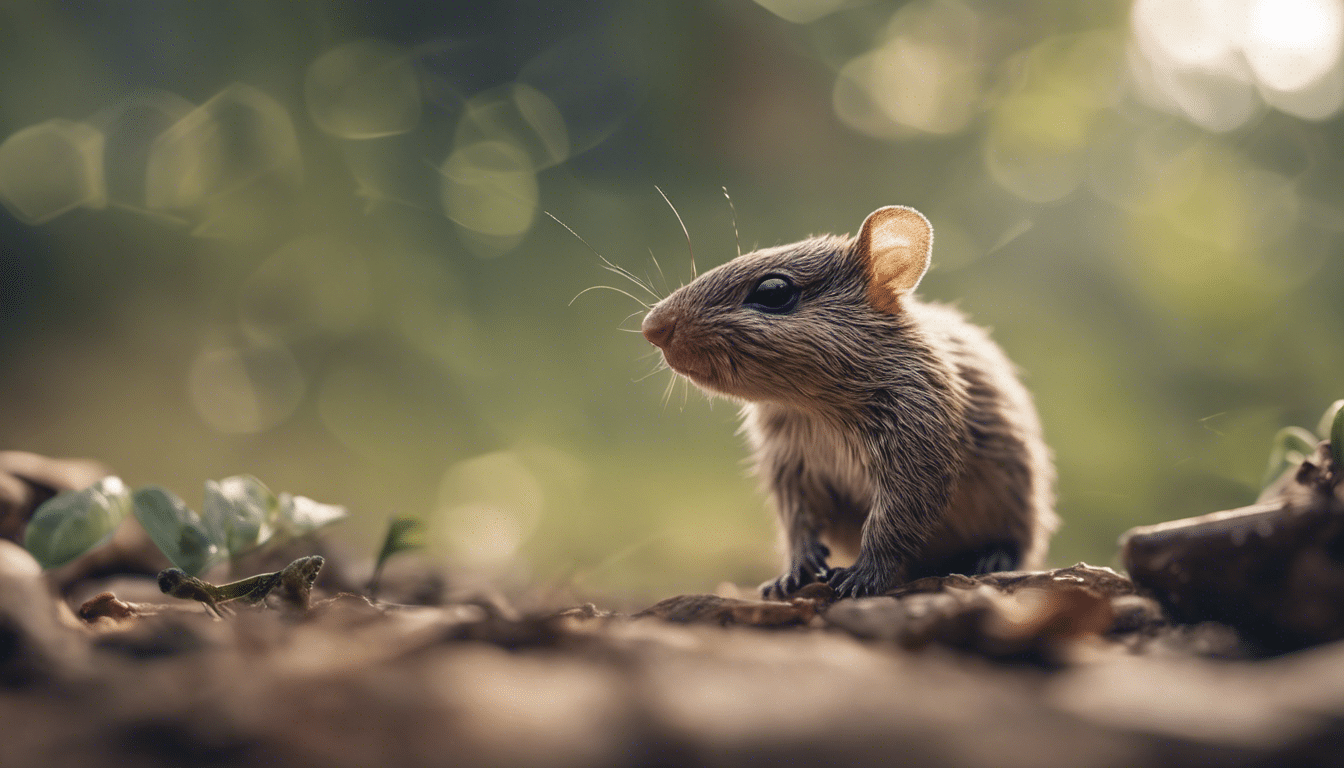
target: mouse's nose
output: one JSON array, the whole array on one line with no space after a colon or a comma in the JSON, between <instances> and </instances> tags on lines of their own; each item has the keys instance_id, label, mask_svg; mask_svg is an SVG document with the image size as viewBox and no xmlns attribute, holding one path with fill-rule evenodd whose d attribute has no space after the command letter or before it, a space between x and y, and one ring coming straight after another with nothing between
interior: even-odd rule
<instances>
[{"instance_id":1,"label":"mouse's nose","mask_svg":"<svg viewBox=\"0 0 1344 768\"><path fill-rule=\"evenodd\" d=\"M676 325L675 319L670 312L660 311L660 307L656 307L647 314L642 323L641 329L644 336L649 342L661 348L666 348L671 341Z\"/></svg>"}]
</instances>

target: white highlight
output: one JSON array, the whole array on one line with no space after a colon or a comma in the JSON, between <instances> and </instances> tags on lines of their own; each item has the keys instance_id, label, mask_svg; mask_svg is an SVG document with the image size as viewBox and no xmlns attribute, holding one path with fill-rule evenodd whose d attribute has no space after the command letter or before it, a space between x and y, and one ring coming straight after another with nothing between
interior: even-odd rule
<instances>
[{"instance_id":1,"label":"white highlight","mask_svg":"<svg viewBox=\"0 0 1344 768\"><path fill-rule=\"evenodd\" d=\"M1344 0L1135 0L1131 17L1137 53L1131 65L1136 87L1154 106L1178 113L1210 131L1235 130L1267 105L1303 118L1321 119L1336 113L1344 103Z\"/></svg>"},{"instance_id":2,"label":"white highlight","mask_svg":"<svg viewBox=\"0 0 1344 768\"><path fill-rule=\"evenodd\" d=\"M1338 63L1344 38L1344 8L1339 0L1255 0L1248 11L1244 49L1247 61L1260 84L1278 91L1303 91L1326 76Z\"/></svg>"}]
</instances>

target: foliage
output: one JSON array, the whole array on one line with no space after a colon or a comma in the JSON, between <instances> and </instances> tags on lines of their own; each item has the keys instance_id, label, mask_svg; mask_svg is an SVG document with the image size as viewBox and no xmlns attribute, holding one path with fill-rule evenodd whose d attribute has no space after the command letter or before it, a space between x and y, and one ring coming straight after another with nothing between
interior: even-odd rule
<instances>
[{"instance_id":1,"label":"foliage","mask_svg":"<svg viewBox=\"0 0 1344 768\"><path fill-rule=\"evenodd\" d=\"M1329 440L1332 456L1336 464L1344 467L1344 399L1336 401L1326 410L1317 426L1315 434L1304 428L1296 426L1285 427L1276 434L1272 442L1269 462L1262 485L1267 487L1285 472L1294 469L1314 453L1320 440Z\"/></svg>"},{"instance_id":2,"label":"foliage","mask_svg":"<svg viewBox=\"0 0 1344 768\"><path fill-rule=\"evenodd\" d=\"M1325 413L1317 429L1318 433L1323 436L1328 436L1331 446L1332 456L1336 465L1344 466L1344 398L1334 402Z\"/></svg>"},{"instance_id":3,"label":"foliage","mask_svg":"<svg viewBox=\"0 0 1344 768\"><path fill-rule=\"evenodd\" d=\"M393 555L399 552L424 546L424 525L421 520L409 517L391 519L381 548L378 554L372 578L369 587L369 598L376 598L385 562Z\"/></svg>"},{"instance_id":4,"label":"foliage","mask_svg":"<svg viewBox=\"0 0 1344 768\"><path fill-rule=\"evenodd\" d=\"M191 574L202 573L220 559L222 547L217 533L206 526L199 516L172 492L157 486L151 486L138 490L134 495L134 511L137 519L153 541L174 565Z\"/></svg>"},{"instance_id":5,"label":"foliage","mask_svg":"<svg viewBox=\"0 0 1344 768\"><path fill-rule=\"evenodd\" d=\"M131 509L131 498L128 490L118 477L106 477L82 491L65 491L48 500L37 509L28 523L24 538L24 546L47 569L65 564L87 551L106 542Z\"/></svg>"},{"instance_id":6,"label":"foliage","mask_svg":"<svg viewBox=\"0 0 1344 768\"><path fill-rule=\"evenodd\" d=\"M153 541L175 566L190 575L198 575L225 558L235 559L262 546L301 536L347 517L345 507L323 504L305 497L282 493L277 496L255 477L241 475L205 483L204 515L198 515L170 490L157 486L142 487L131 494L119 478L109 477L82 491L61 493L38 507L25 533L25 546L44 568L57 567L105 542L131 511Z\"/></svg>"}]
</instances>

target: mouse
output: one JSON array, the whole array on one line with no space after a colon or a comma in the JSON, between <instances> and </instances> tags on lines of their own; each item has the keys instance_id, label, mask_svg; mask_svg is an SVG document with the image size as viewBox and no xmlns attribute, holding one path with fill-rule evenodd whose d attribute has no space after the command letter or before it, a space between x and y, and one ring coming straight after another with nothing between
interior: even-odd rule
<instances>
[{"instance_id":1,"label":"mouse","mask_svg":"<svg viewBox=\"0 0 1344 768\"><path fill-rule=\"evenodd\" d=\"M919 298L914 292L932 263L933 225L911 207L892 205L869 213L854 237L827 235L746 253L700 275L653 305L641 322L641 333L660 350L666 366L707 393L741 403L741 425L759 478L776 511L785 558L783 574L759 587L764 598L782 599L815 582L828 583L838 598L879 595L919 577L1039 569L1059 520L1054 511L1054 468L1035 406L1013 363L987 333L956 307Z\"/></svg>"}]
</instances>

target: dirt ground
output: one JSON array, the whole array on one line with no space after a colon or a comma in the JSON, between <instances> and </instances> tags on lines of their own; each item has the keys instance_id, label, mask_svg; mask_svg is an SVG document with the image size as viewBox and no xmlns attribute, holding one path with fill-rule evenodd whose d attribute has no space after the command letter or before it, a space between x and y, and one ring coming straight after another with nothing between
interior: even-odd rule
<instances>
[{"instance_id":1,"label":"dirt ground","mask_svg":"<svg viewBox=\"0 0 1344 768\"><path fill-rule=\"evenodd\" d=\"M824 594L778 603L709 595L672 597L633 617L609 614L592 605L522 615L487 594L450 599L442 605L373 604L358 595L316 593L308 611L280 605L240 609L220 620L190 601L167 601L146 577L107 581L124 611L84 621L54 596L26 552L0 540L0 765L551 766L849 764L947 766L1336 765L1344 726L1344 643L1261 659L1227 627L1210 623L1176 627L1122 575L1082 565L1051 572L923 580L891 596L831 603Z\"/></svg>"},{"instance_id":2,"label":"dirt ground","mask_svg":"<svg viewBox=\"0 0 1344 768\"><path fill-rule=\"evenodd\" d=\"M1133 530L1121 553L1130 576L1082 564L1054 571L920 579L880 597L836 601L826 585L811 584L787 601L767 601L727 584L715 595L677 595L635 613L617 614L599 605L537 605L534 595L505 596L421 564L402 569L374 603L319 538L302 539L247 566L247 573L278 572L288 563L321 564L313 590L284 581L256 607L230 602L216 612L199 602L164 595L154 574L166 563L131 520L106 544L65 567L46 571L12 539L34 506L61 486L37 475L25 453L7 482L0 472L0 766L631 766L827 764L949 766L1336 766L1344 746L1344 487L1323 450L1248 508Z\"/></svg>"}]
</instances>

